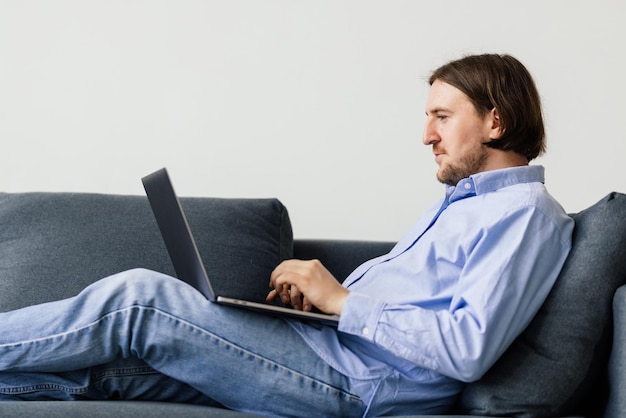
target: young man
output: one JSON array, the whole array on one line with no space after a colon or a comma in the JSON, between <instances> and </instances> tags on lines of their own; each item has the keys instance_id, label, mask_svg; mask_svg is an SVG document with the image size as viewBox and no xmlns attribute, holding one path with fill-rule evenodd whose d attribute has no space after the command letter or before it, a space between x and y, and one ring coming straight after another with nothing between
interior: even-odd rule
<instances>
[{"instance_id":1,"label":"young man","mask_svg":"<svg viewBox=\"0 0 626 418\"><path fill-rule=\"evenodd\" d=\"M543 186L543 168L527 164L544 151L544 131L539 97L531 77L523 65L509 55L469 56L442 66L433 73L426 108L427 120L423 141L432 148L438 168L437 179L446 184L445 197L425 213L390 253L363 264L342 285L317 261L287 260L271 274L269 300L277 297L299 309L318 308L324 312L342 315L338 329L278 318L213 304L179 280L145 270L133 270L98 281L71 299L0 314L0 399L101 399L105 398L146 399L217 404L238 410L275 415L365 416L444 413L450 410L464 383L479 379L527 325L546 298L570 250L573 222Z\"/></svg>"}]
</instances>

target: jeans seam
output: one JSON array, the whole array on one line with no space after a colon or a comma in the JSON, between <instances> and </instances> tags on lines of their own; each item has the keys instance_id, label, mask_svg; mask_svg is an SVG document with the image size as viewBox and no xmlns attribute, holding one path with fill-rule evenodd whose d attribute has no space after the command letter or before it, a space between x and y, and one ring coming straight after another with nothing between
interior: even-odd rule
<instances>
[{"instance_id":1,"label":"jeans seam","mask_svg":"<svg viewBox=\"0 0 626 418\"><path fill-rule=\"evenodd\" d=\"M160 373L148 366L144 366L142 367L113 368L107 368L100 370L92 372L91 374L91 378L97 380L109 377L117 377L137 375L145 375L156 374Z\"/></svg>"},{"instance_id":2,"label":"jeans seam","mask_svg":"<svg viewBox=\"0 0 626 418\"><path fill-rule=\"evenodd\" d=\"M109 311L102 314L97 318L93 319L92 321L67 331L54 333L44 337L12 342L2 343L0 345L0 349L10 350L14 347L25 346L35 344L47 343L48 341L53 340L90 329L94 327L116 315L139 308L140 309L151 309L159 311L157 308L149 306L145 306L138 304L131 304L133 305L126 306L122 308Z\"/></svg>"},{"instance_id":3,"label":"jeans seam","mask_svg":"<svg viewBox=\"0 0 626 418\"><path fill-rule=\"evenodd\" d=\"M70 394L74 395L79 394L83 394L88 392L88 388L84 387L76 388L72 388L64 385L48 383L43 383L41 384L31 385L19 387L0 388L0 393L10 395L16 395L35 392L48 391L59 391Z\"/></svg>"}]
</instances>

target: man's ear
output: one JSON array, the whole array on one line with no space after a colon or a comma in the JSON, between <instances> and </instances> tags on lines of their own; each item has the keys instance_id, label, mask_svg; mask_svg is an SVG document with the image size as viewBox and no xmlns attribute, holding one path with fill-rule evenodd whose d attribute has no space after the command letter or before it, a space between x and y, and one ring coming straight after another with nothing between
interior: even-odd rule
<instances>
[{"instance_id":1,"label":"man's ear","mask_svg":"<svg viewBox=\"0 0 626 418\"><path fill-rule=\"evenodd\" d=\"M505 128L502 123L498 110L494 107L488 114L488 123L490 123L490 129L491 131L489 137L492 140L496 140L500 139L505 132Z\"/></svg>"}]
</instances>

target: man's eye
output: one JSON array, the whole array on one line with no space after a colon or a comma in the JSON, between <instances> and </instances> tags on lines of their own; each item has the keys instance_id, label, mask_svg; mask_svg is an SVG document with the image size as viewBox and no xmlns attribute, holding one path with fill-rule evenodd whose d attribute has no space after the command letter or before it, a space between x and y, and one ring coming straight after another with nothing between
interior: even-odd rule
<instances>
[{"instance_id":1,"label":"man's eye","mask_svg":"<svg viewBox=\"0 0 626 418\"><path fill-rule=\"evenodd\" d=\"M448 116L446 115L439 115L436 117L440 120L444 120L448 118Z\"/></svg>"}]
</instances>

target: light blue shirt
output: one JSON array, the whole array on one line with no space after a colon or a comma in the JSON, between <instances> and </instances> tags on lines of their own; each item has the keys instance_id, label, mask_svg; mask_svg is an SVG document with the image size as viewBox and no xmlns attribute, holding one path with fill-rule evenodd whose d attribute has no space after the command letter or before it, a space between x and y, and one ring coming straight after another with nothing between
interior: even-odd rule
<instances>
[{"instance_id":1,"label":"light blue shirt","mask_svg":"<svg viewBox=\"0 0 626 418\"><path fill-rule=\"evenodd\" d=\"M343 282L350 292L343 309L338 330L293 321L292 325L318 354L333 367L351 378L355 389L368 407L367 415L446 413L462 388L462 382L476 381L485 373L529 323L549 293L570 250L573 221L549 194L544 185L544 169L540 166L523 166L479 173L459 182L456 187L446 186L445 197L422 216L417 223L389 253L361 265Z\"/></svg>"}]
</instances>

